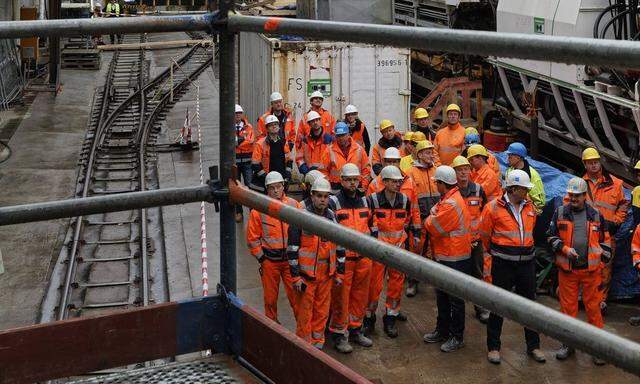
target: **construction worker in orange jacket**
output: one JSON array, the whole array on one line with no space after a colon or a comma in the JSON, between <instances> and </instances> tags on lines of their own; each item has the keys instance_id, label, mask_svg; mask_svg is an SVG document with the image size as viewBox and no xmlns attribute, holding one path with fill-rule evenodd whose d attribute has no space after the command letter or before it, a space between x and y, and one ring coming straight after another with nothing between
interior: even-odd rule
<instances>
[{"instance_id":1,"label":"construction worker in orange jacket","mask_svg":"<svg viewBox=\"0 0 640 384\"><path fill-rule=\"evenodd\" d=\"M472 234L472 220L465 201L459 191L457 184L456 172L452 167L441 165L436 170L434 178L442 199L432 208L431 213L425 220L424 226L431 239L431 245L434 259L439 263L466 274L471 274L472 270L471 250ZM425 334L423 340L427 343L445 342L440 346L441 352L452 352L464 347L465 307L464 301L440 290L436 290L437 307L438 311L436 329L432 332Z\"/></svg>"},{"instance_id":2,"label":"construction worker in orange jacket","mask_svg":"<svg viewBox=\"0 0 640 384\"><path fill-rule=\"evenodd\" d=\"M401 149L403 144L402 137L395 129L394 123L387 119L385 119L380 122L380 132L382 136L374 146L371 155L371 162L373 173L377 176L383 167L382 162L386 149L393 147L397 148L402 156L404 155Z\"/></svg>"},{"instance_id":3,"label":"construction worker in orange jacket","mask_svg":"<svg viewBox=\"0 0 640 384\"><path fill-rule=\"evenodd\" d=\"M531 201L526 198L533 186L527 173L519 169L511 171L507 176L505 183L506 192L500 199L496 199L486 205L482 213L479 232L484 248L485 256L491 258L489 266L492 279L492 284L509 291L515 289L515 293L520 295L530 300L535 300L536 288L536 268L533 233L536 221L536 210ZM492 312L489 317L487 328L487 344L488 350L487 359L494 364L498 364L502 361L500 355L501 343L500 338L503 321L502 317ZM540 349L540 338L538 333L525 327L525 336L527 348L527 354L537 362L542 363L547 362L544 354Z\"/></svg>"},{"instance_id":4,"label":"construction worker in orange jacket","mask_svg":"<svg viewBox=\"0 0 640 384\"><path fill-rule=\"evenodd\" d=\"M611 260L603 265L602 272L602 297L601 308L604 313L606 310L606 302L611 281L611 267L613 259L615 256L615 235L618 229L625 219L630 203L624 195L623 186L623 182L619 179L602 169L601 161L599 152L594 148L586 148L582 154L582 159L586 172L583 177L586 181L588 186L587 197L587 201L595 208L599 211L605 222L605 247L611 248L606 250L611 252Z\"/></svg>"},{"instance_id":5,"label":"construction worker in orange jacket","mask_svg":"<svg viewBox=\"0 0 640 384\"><path fill-rule=\"evenodd\" d=\"M333 135L334 133L334 128L336 121L329 111L322 107L324 99L322 92L318 91L314 91L309 98L311 107L309 111L304 114L298 125L298 132L296 140L296 147L299 148L302 142L302 139L308 135L310 131L310 127L308 123L308 114L313 111L317 113L321 116L321 122L324 132Z\"/></svg>"},{"instance_id":6,"label":"construction worker in orange jacket","mask_svg":"<svg viewBox=\"0 0 640 384\"><path fill-rule=\"evenodd\" d=\"M293 281L293 287L298 293L298 299L296 307L296 334L303 339L319 349L323 349L325 338L325 329L329 315L331 296L332 284L341 285L344 277L345 250L319 236L307 232L298 227L289 226L289 242L287 250L287 255ZM331 187L329 182L323 178L317 178L311 188L311 196L312 204L303 208L310 214L317 215L319 219L324 219L336 222L335 214L328 206Z\"/></svg>"},{"instance_id":7,"label":"construction worker in orange jacket","mask_svg":"<svg viewBox=\"0 0 640 384\"><path fill-rule=\"evenodd\" d=\"M271 115L275 116L278 121L279 130L278 133L281 139L285 140L289 146L289 149L292 150L296 139L295 124L294 119L290 111L286 110L282 95L278 92L273 92L270 96L270 102L271 106L258 120L258 139L268 136L266 118Z\"/></svg>"},{"instance_id":8,"label":"construction worker in orange jacket","mask_svg":"<svg viewBox=\"0 0 640 384\"><path fill-rule=\"evenodd\" d=\"M285 142L279 135L279 126L277 116L271 115L265 118L267 126L268 135L258 140L254 148L251 163L253 173L250 187L255 190L264 192L264 179L267 173L271 171L277 171L282 175L287 183L291 176L292 159L289 146Z\"/></svg>"},{"instance_id":9,"label":"construction worker in orange jacket","mask_svg":"<svg viewBox=\"0 0 640 384\"><path fill-rule=\"evenodd\" d=\"M558 291L561 312L575 318L578 313L579 295L582 291L582 298L589 323L599 328L605 327L600 307L601 297L600 291L602 259L611 257L601 246L605 239L604 222L599 212L586 202L588 186L585 180L575 176L569 182L567 188L569 203L557 208L551 221L547 232L548 242L551 248L555 252L558 269ZM557 360L565 360L576 351L572 348L563 344L556 354ZM603 365L604 361L594 356L593 360L596 365Z\"/></svg>"},{"instance_id":10,"label":"construction worker in orange jacket","mask_svg":"<svg viewBox=\"0 0 640 384\"><path fill-rule=\"evenodd\" d=\"M406 155L402 157L400 163L399 167L402 171L406 173L411 167L413 165L413 161L417 159L416 147L419 142L427 140L425 136L422 132L408 132L403 139L409 138L409 142L404 141L404 148Z\"/></svg>"},{"instance_id":11,"label":"construction worker in orange jacket","mask_svg":"<svg viewBox=\"0 0 640 384\"><path fill-rule=\"evenodd\" d=\"M432 127L432 122L426 109L420 107L415 109L414 116L415 124L412 125L412 131L417 132L422 132L425 136L425 140L431 141L432 143L435 137L435 133Z\"/></svg>"},{"instance_id":12,"label":"construction worker in orange jacket","mask_svg":"<svg viewBox=\"0 0 640 384\"><path fill-rule=\"evenodd\" d=\"M400 187L400 192L401 192L408 196L415 209L419 209L417 206L417 199L415 193L415 186L412 179L400 171L403 176L403 181ZM385 167L391 165L397 167L399 170L399 165L401 160L401 156L399 150L393 147L392 147L385 151L382 163ZM385 187L382 177L378 175L370 182L366 190L366 195L370 195L382 191Z\"/></svg>"},{"instance_id":13,"label":"construction worker in orange jacket","mask_svg":"<svg viewBox=\"0 0 640 384\"><path fill-rule=\"evenodd\" d=\"M481 185L486 195L488 201L491 201L502 196L502 189L499 177L487 163L488 156L488 152L485 147L479 144L473 144L467 150L467 157L472 167L471 176L471 180L476 183Z\"/></svg>"},{"instance_id":14,"label":"construction worker in orange jacket","mask_svg":"<svg viewBox=\"0 0 640 384\"><path fill-rule=\"evenodd\" d=\"M479 279L484 279L484 257L482 245L479 238L479 224L482 210L488 201L485 193L481 185L471 181L471 165L465 157L461 156L457 156L453 161L452 166L455 170L458 183L457 185L460 193L464 200L471 218L471 246L472 266L471 275ZM476 317L483 323L488 322L489 312L488 311L474 304Z\"/></svg>"},{"instance_id":15,"label":"construction worker in orange jacket","mask_svg":"<svg viewBox=\"0 0 640 384\"><path fill-rule=\"evenodd\" d=\"M465 128L460 124L461 112L460 107L455 104L450 104L445 111L447 118L447 126L438 131L433 142L441 164L446 165L450 165L455 157L461 154L464 148Z\"/></svg>"},{"instance_id":16,"label":"construction worker in orange jacket","mask_svg":"<svg viewBox=\"0 0 640 384\"><path fill-rule=\"evenodd\" d=\"M481 141L480 136L476 128L472 127L466 127L465 130L465 148L461 155L469 158L468 151L469 147L476 145L480 145ZM495 156L491 153L485 148L486 156L486 161L489 166L500 179L501 173L499 164Z\"/></svg>"},{"instance_id":17,"label":"construction worker in orange jacket","mask_svg":"<svg viewBox=\"0 0 640 384\"><path fill-rule=\"evenodd\" d=\"M316 111L310 111L307 115L308 123L311 128L309 135L302 139L301 147L297 151L297 163L299 172L305 176L310 170L318 170L328 178L329 159L328 150L329 146L333 141L333 136L325 132L321 124L321 117Z\"/></svg>"},{"instance_id":18,"label":"construction worker in orange jacket","mask_svg":"<svg viewBox=\"0 0 640 384\"><path fill-rule=\"evenodd\" d=\"M370 225L372 236L386 243L402 248L409 248L409 238L413 238L413 244L419 244L420 240L421 225L418 211L413 208L410 199L399 191L404 178L398 167L389 165L382 169L380 173L385 187L382 191L368 196L368 203L372 210L372 217ZM398 336L396 321L400 312L400 305L405 274L392 268L387 268L381 263L373 262L370 283L368 305L363 325L367 335L371 334L375 326L377 305L385 279L385 269L388 277L385 306L386 310L383 319L383 328L388 337L394 338Z\"/></svg>"},{"instance_id":19,"label":"construction worker in orange jacket","mask_svg":"<svg viewBox=\"0 0 640 384\"><path fill-rule=\"evenodd\" d=\"M633 267L639 275L640 273L640 224L635 227L633 234L631 245L631 251ZM636 326L640 325L640 316L631 316L628 320L631 326Z\"/></svg>"},{"instance_id":20,"label":"construction worker in orange jacket","mask_svg":"<svg viewBox=\"0 0 640 384\"><path fill-rule=\"evenodd\" d=\"M350 104L346 106L344 114L344 121L349 127L350 132L351 136L358 144L364 148L366 153L368 154L371 147L370 138L365 125L363 121L359 119L358 114L358 110L356 106Z\"/></svg>"},{"instance_id":21,"label":"construction worker in orange jacket","mask_svg":"<svg viewBox=\"0 0 640 384\"><path fill-rule=\"evenodd\" d=\"M280 281L282 280L290 304L295 315L296 296L293 290L293 282L286 254L288 242L288 224L254 209L250 213L246 235L246 239L251 255L255 257L260 265L259 270L263 287L265 315L278 323L277 309ZM284 180L278 172L272 171L266 177L265 183L268 196L292 207L298 207L297 201L286 196L284 190Z\"/></svg>"},{"instance_id":22,"label":"construction worker in orange jacket","mask_svg":"<svg viewBox=\"0 0 640 384\"><path fill-rule=\"evenodd\" d=\"M360 184L361 189L366 190L371 180L371 169L369 163L369 159L364 149L351 138L347 124L343 122L338 122L335 126L335 140L329 147L328 156L329 154L329 177L334 193L341 189L341 183L340 172L345 163L351 163L355 164L359 167L361 175Z\"/></svg>"},{"instance_id":23,"label":"construction worker in orange jacket","mask_svg":"<svg viewBox=\"0 0 640 384\"><path fill-rule=\"evenodd\" d=\"M367 304L372 260L347 249L346 253L345 272L342 285L334 287L332 295L332 312L329 330L335 334L335 348L342 353L350 353L353 349L349 342L350 340L364 347L371 347L374 343L361 332L363 318ZM335 213L338 223L364 234L370 234L369 224L371 212L366 199L358 189L360 181L360 170L355 164L346 163L341 170L342 188L336 195L330 197L329 206Z\"/></svg>"},{"instance_id":24,"label":"construction worker in orange jacket","mask_svg":"<svg viewBox=\"0 0 640 384\"><path fill-rule=\"evenodd\" d=\"M252 175L251 163L251 159L255 143L253 127L248 122L244 115L243 108L236 103L235 109L236 155L236 166L238 170L238 181L241 177L245 185L249 187ZM242 222L243 217L242 215L243 209L242 205L238 204L236 207L236 222Z\"/></svg>"}]
</instances>

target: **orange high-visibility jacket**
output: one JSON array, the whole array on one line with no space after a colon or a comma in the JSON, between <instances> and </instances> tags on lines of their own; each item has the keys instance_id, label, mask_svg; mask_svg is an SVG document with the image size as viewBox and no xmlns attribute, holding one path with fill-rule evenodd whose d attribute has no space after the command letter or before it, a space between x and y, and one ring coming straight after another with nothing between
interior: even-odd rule
<instances>
[{"instance_id":1,"label":"orange high-visibility jacket","mask_svg":"<svg viewBox=\"0 0 640 384\"><path fill-rule=\"evenodd\" d=\"M254 131L252 125L248 123L247 119L242 119L242 126L239 130L237 125L236 128L236 134L238 143L236 147L236 163L241 163L250 162L254 148L255 141L254 136Z\"/></svg>"},{"instance_id":2,"label":"orange high-visibility jacket","mask_svg":"<svg viewBox=\"0 0 640 384\"><path fill-rule=\"evenodd\" d=\"M499 179L501 175L499 163L496 158L492 153L488 152L487 164L489 165L489 168L493 170L498 177Z\"/></svg>"},{"instance_id":3,"label":"orange high-visibility jacket","mask_svg":"<svg viewBox=\"0 0 640 384\"><path fill-rule=\"evenodd\" d=\"M335 195L330 197L329 206L335 213L337 222L340 224L364 234L370 234L369 222L371 217L371 212L366 197L357 195L353 198L349 197L341 190ZM359 259L361 256L350 250L346 250L346 259Z\"/></svg>"},{"instance_id":4,"label":"orange high-visibility jacket","mask_svg":"<svg viewBox=\"0 0 640 384\"><path fill-rule=\"evenodd\" d=\"M280 130L279 134L281 138L287 141L287 143L295 143L296 136L295 127L295 123L291 112L285 109L283 112L285 114L282 121L279 119ZM267 132L266 127L265 120L268 115L274 114L272 109L268 109L258 120L258 139L267 136Z\"/></svg>"},{"instance_id":5,"label":"orange high-visibility jacket","mask_svg":"<svg viewBox=\"0 0 640 384\"><path fill-rule=\"evenodd\" d=\"M370 145L370 139L364 122L360 119L356 119L354 126L349 126L351 136L353 140L363 147L367 153L369 149Z\"/></svg>"},{"instance_id":6,"label":"orange high-visibility jacket","mask_svg":"<svg viewBox=\"0 0 640 384\"><path fill-rule=\"evenodd\" d=\"M640 225L638 225L635 229L633 234L631 246L632 259L633 265L635 268L639 268L638 266L640 263Z\"/></svg>"},{"instance_id":7,"label":"orange high-visibility jacket","mask_svg":"<svg viewBox=\"0 0 640 384\"><path fill-rule=\"evenodd\" d=\"M255 149L252 156L252 167L257 176L261 177L265 175L270 171L269 162L270 147L269 146L268 140L270 141L269 137L264 137L259 139L255 146ZM285 144L283 148L285 156L285 164L288 172L291 172L291 167L292 161L289 146ZM285 178L286 178L286 175L281 175Z\"/></svg>"},{"instance_id":8,"label":"orange high-visibility jacket","mask_svg":"<svg viewBox=\"0 0 640 384\"><path fill-rule=\"evenodd\" d=\"M438 131L433 142L435 149L438 154L438 157L443 165L450 165L455 157L461 154L464 149L465 128L459 123L453 127L446 126Z\"/></svg>"},{"instance_id":9,"label":"orange high-visibility jacket","mask_svg":"<svg viewBox=\"0 0 640 384\"><path fill-rule=\"evenodd\" d=\"M566 271L572 271L572 264L568 255L569 249L573 247L573 234L574 230L573 215L570 205L564 205L557 208L551 221L547 233L547 240L556 255L556 265ZM587 270L592 271L599 269L602 264L601 258L603 250L600 244L605 241L605 232L603 223L599 212L586 203L587 227L587 234L586 232L588 247L588 263Z\"/></svg>"},{"instance_id":10,"label":"orange high-visibility jacket","mask_svg":"<svg viewBox=\"0 0 640 384\"><path fill-rule=\"evenodd\" d=\"M410 233L414 239L419 239L421 226L418 211L412 208L411 200L402 193L397 193L393 206L387 199L384 190L368 196L368 203L372 210L372 217L370 222L371 234L380 240L390 244L404 248L408 248L409 238Z\"/></svg>"},{"instance_id":11,"label":"orange high-visibility jacket","mask_svg":"<svg viewBox=\"0 0 640 384\"><path fill-rule=\"evenodd\" d=\"M321 108L319 112L318 112L321 117L321 121L322 127L324 132L334 136L334 127L336 123L335 119L328 110ZM302 139L308 136L311 130L309 125L307 122L307 116L310 110L304 114L302 118L298 124L298 130L296 138L296 148L299 148L302 142Z\"/></svg>"},{"instance_id":12,"label":"orange high-visibility jacket","mask_svg":"<svg viewBox=\"0 0 640 384\"><path fill-rule=\"evenodd\" d=\"M604 173L595 183L585 174L583 178L587 181L588 186L587 201L591 203L593 207L598 210L607 224L606 232L607 242L609 239L609 234L614 231L616 226L618 226L624 222L630 203L624 196L623 187L623 181L607 173Z\"/></svg>"},{"instance_id":13,"label":"orange high-visibility jacket","mask_svg":"<svg viewBox=\"0 0 640 384\"><path fill-rule=\"evenodd\" d=\"M400 187L399 191L409 198L413 210L412 215L417 215L415 216L420 217L420 212L419 203L418 203L415 185L413 179L401 172L404 177L404 179ZM366 195L369 196L379 192L383 191L385 187L382 180L380 176L376 176L371 182L366 190ZM420 224L422 222L419 220ZM421 228L421 225L418 227Z\"/></svg>"},{"instance_id":14,"label":"orange high-visibility jacket","mask_svg":"<svg viewBox=\"0 0 640 384\"><path fill-rule=\"evenodd\" d=\"M287 257L294 282L299 280L303 277L308 280L314 280L316 277L316 270L319 264L329 264L329 276L336 274L340 277L344 276L345 258L345 249L320 237L309 232L303 231L300 227L290 226L288 232L288 238ZM323 214L318 216L318 220L324 219L336 222L335 214L331 209L327 208ZM311 204L303 208L308 212L317 215L314 210Z\"/></svg>"},{"instance_id":15,"label":"orange high-visibility jacket","mask_svg":"<svg viewBox=\"0 0 640 384\"><path fill-rule=\"evenodd\" d=\"M471 176L471 180L476 183L481 185L486 195L488 201L491 201L502 196L502 189L499 177L489 165L485 164L484 166L477 170L472 170Z\"/></svg>"},{"instance_id":16,"label":"orange high-visibility jacket","mask_svg":"<svg viewBox=\"0 0 640 384\"><path fill-rule=\"evenodd\" d=\"M360 187L366 189L371 179L371 170L368 157L364 149L351 138L350 139L349 151L346 159L342 150L335 140L329 147L329 181L333 184L340 183L341 180L340 175L342 167L347 163L353 163L360 169L361 177Z\"/></svg>"},{"instance_id":17,"label":"orange high-visibility jacket","mask_svg":"<svg viewBox=\"0 0 640 384\"><path fill-rule=\"evenodd\" d=\"M440 199L440 195L437 189L434 178L436 166L435 165L428 167L417 161L414 161L413 165L406 174L412 179L415 189L415 193L422 221L430 214L431 208L437 204Z\"/></svg>"},{"instance_id":18,"label":"orange high-visibility jacket","mask_svg":"<svg viewBox=\"0 0 640 384\"><path fill-rule=\"evenodd\" d=\"M464 199L456 186L443 196L441 200L435 207L435 214L432 214L427 217L424 224L426 230L430 236L432 247L433 255L436 260L451 262L465 260L471 258L471 217Z\"/></svg>"},{"instance_id":19,"label":"orange high-visibility jacket","mask_svg":"<svg viewBox=\"0 0 640 384\"><path fill-rule=\"evenodd\" d=\"M273 217L253 209L252 208L248 222L246 236L247 244L251 254L259 260L266 258L273 261L282 261L286 260L286 250L288 243L288 224ZM299 205L297 201L284 195L281 202L290 206L297 208Z\"/></svg>"},{"instance_id":20,"label":"orange high-visibility jacket","mask_svg":"<svg viewBox=\"0 0 640 384\"><path fill-rule=\"evenodd\" d=\"M486 194L480 185L472 182L470 182L466 190L458 189L465 202L471 218L471 235L472 241L479 240L479 227L482 210L487 202Z\"/></svg>"},{"instance_id":21,"label":"orange high-visibility jacket","mask_svg":"<svg viewBox=\"0 0 640 384\"><path fill-rule=\"evenodd\" d=\"M305 174L312 169L316 169L321 172L327 177L329 176L329 168L330 162L329 151L329 147L333 140L331 135L324 133L315 139L312 135L309 135L302 140L301 148L298 149L296 155L296 163L301 173Z\"/></svg>"},{"instance_id":22,"label":"orange high-visibility jacket","mask_svg":"<svg viewBox=\"0 0 640 384\"><path fill-rule=\"evenodd\" d=\"M396 131L394 136L392 140L388 140L383 137L380 138L377 143L373 146L371 154L371 163L373 171L376 175L379 174L383 167L382 165L382 161L384 157L385 150L390 147L394 147L399 149L401 158L404 154L402 137L400 133Z\"/></svg>"}]
</instances>

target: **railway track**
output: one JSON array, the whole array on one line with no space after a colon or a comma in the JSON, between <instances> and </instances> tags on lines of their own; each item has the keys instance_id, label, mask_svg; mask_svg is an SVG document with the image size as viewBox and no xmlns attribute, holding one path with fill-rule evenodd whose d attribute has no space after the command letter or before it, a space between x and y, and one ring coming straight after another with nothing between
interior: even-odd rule
<instances>
[{"instance_id":1,"label":"railway track","mask_svg":"<svg viewBox=\"0 0 640 384\"><path fill-rule=\"evenodd\" d=\"M192 81L212 64L212 48L196 45L174 63L173 70L168 68L150 81L146 80L148 70L144 51L115 51L106 78L105 85L95 93L87 135L80 161L77 192L78 197L110 195L157 188L155 142L166 112L187 90ZM71 222L66 241L52 275L51 285L44 300L41 321L59 320L116 309L124 309L168 300L160 209L154 208L77 217ZM144 35L125 35L124 43L144 42Z\"/></svg>"}]
</instances>

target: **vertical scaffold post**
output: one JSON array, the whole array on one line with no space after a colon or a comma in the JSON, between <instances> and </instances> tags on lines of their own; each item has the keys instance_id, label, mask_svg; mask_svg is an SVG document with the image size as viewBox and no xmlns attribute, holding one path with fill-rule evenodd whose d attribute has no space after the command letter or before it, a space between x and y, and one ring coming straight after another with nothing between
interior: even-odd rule
<instances>
[{"instance_id":1,"label":"vertical scaffold post","mask_svg":"<svg viewBox=\"0 0 640 384\"><path fill-rule=\"evenodd\" d=\"M219 148L221 177L222 185L226 187L232 177L233 167L235 163L235 155L234 108L236 101L237 78L236 33L227 31L226 27L219 33L219 125ZM229 292L236 293L236 224L234 218L235 214L234 205L225 199L221 201L220 224L220 284ZM225 20L228 14L234 10L234 0L220 0L220 15Z\"/></svg>"}]
</instances>

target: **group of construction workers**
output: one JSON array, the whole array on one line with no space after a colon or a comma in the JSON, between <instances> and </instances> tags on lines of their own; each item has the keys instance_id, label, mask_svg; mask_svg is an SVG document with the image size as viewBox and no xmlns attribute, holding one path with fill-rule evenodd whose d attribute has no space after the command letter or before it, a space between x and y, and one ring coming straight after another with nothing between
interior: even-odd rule
<instances>
[{"instance_id":1,"label":"group of construction workers","mask_svg":"<svg viewBox=\"0 0 640 384\"><path fill-rule=\"evenodd\" d=\"M295 126L291 113L285 109L282 95L276 91L270 96L271 108L260 117L255 131L246 119L241 106L236 105L236 164L245 184L277 200L427 258L532 300L536 300L536 267L533 230L547 199L539 173L528 163L526 146L516 141L507 147L508 167L502 173L495 157L481 144L478 130L461 126L461 109L453 103L446 108L444 124L434 133L427 110L418 107L414 112L415 126L402 136L391 121L382 119L379 126L382 137L369 149L369 136L355 106L346 106L343 119L337 121L323 107L323 94L315 91L310 98L311 108ZM252 209L247 223L247 245L260 266L266 316L278 322L277 303L281 280L296 319L296 334L316 347L323 349L327 327L339 352L351 353L354 344L371 347L379 299L386 284L383 332L392 339L398 336L397 321L407 321L400 308L403 289L407 298L418 294L418 281L412 277L268 215ZM597 149L587 148L582 155L586 175L569 180L564 203L556 209L547 233L548 244L555 254L558 275L561 312L576 318L580 291L590 324L602 328L615 233L624 220L629 202L625 199L621 181L603 170ZM439 343L442 352L452 352L464 346L465 301L436 289L437 316L435 329L422 337L425 343ZM500 364L502 317L476 306L476 317L487 326L488 361ZM538 333L525 327L526 352L534 361L545 363ZM300 203L286 195L294 164L302 178L303 199ZM640 231L634 233L633 264L640 269ZM574 351L564 344L555 354L560 361L568 358ZM239 206L235 220L243 222L242 210ZM594 357L594 364L605 364Z\"/></svg>"}]
</instances>

